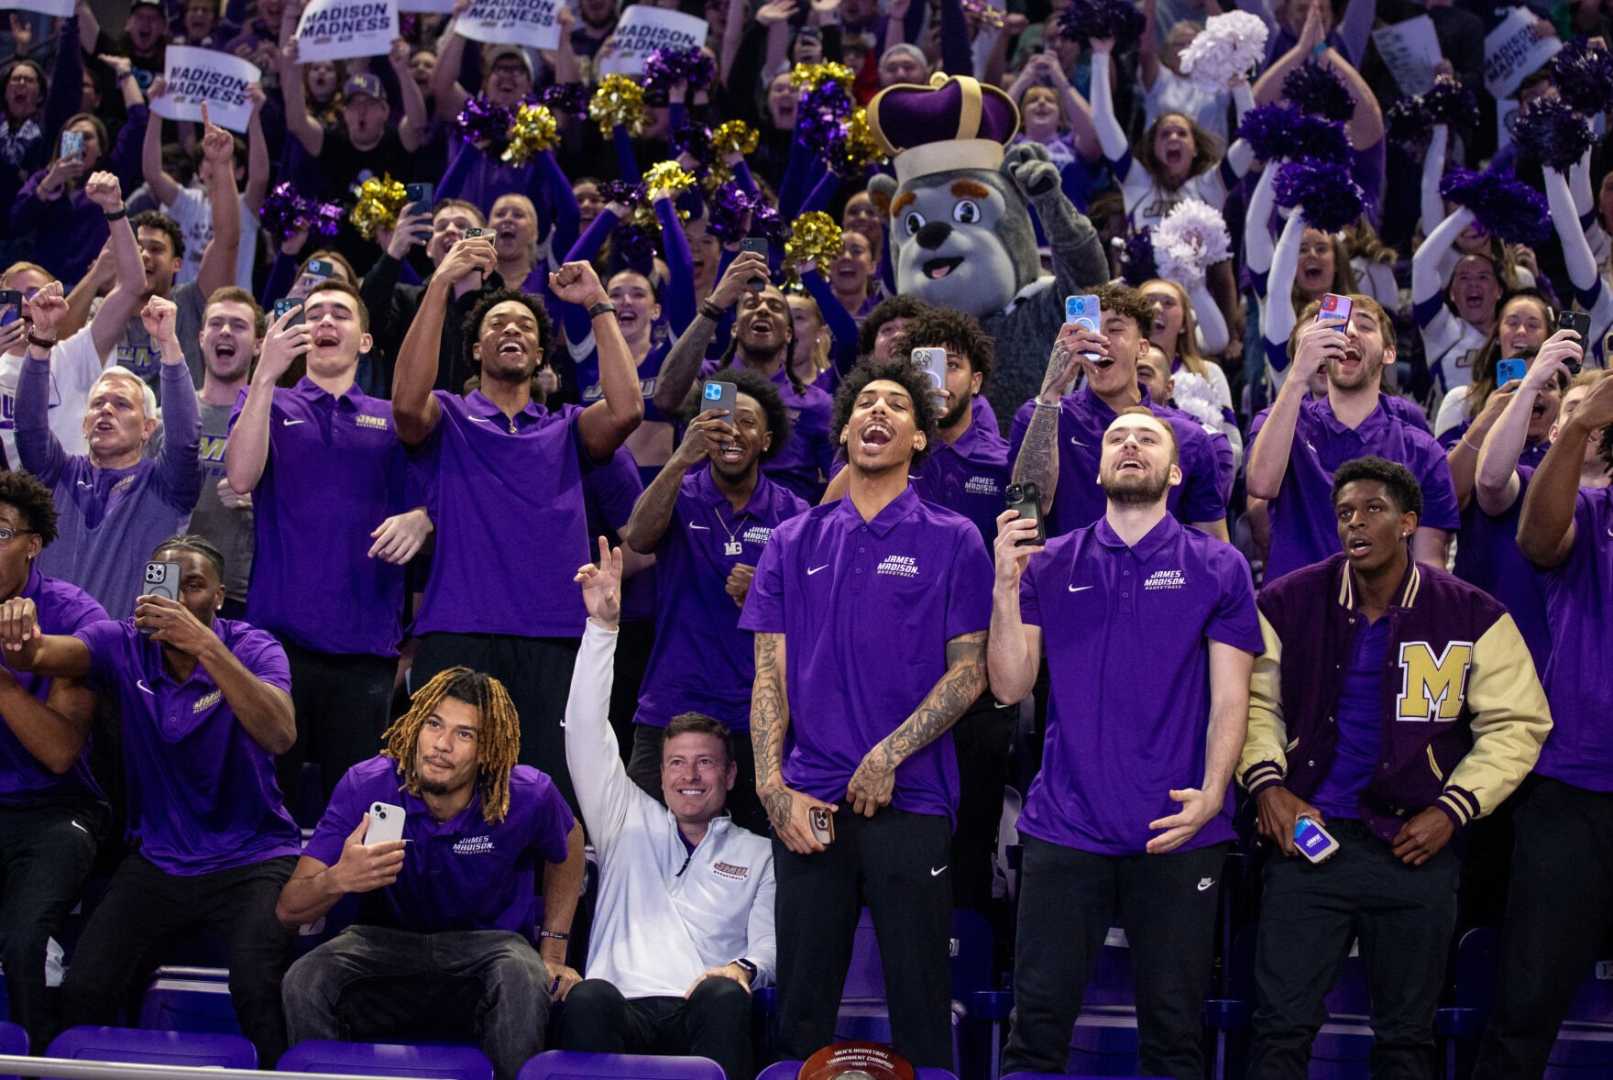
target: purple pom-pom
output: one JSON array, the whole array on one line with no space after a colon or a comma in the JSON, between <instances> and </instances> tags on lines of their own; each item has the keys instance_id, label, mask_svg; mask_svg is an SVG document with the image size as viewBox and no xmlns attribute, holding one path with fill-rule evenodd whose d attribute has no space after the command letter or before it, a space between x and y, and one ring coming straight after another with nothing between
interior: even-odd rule
<instances>
[{"instance_id":1,"label":"purple pom-pom","mask_svg":"<svg viewBox=\"0 0 1613 1080\"><path fill-rule=\"evenodd\" d=\"M1418 152L1426 145L1431 132L1432 123L1422 97L1406 97L1396 102L1385 112L1386 132L1389 141L1408 150Z\"/></svg>"},{"instance_id":2,"label":"purple pom-pom","mask_svg":"<svg viewBox=\"0 0 1613 1080\"><path fill-rule=\"evenodd\" d=\"M640 226L628 224L618 228L613 234L613 242L623 264L627 267L647 276L653 272L658 238L652 230Z\"/></svg>"},{"instance_id":3,"label":"purple pom-pom","mask_svg":"<svg viewBox=\"0 0 1613 1080\"><path fill-rule=\"evenodd\" d=\"M1428 117L1430 124L1444 124L1455 130L1469 130L1474 126L1479 108L1474 92L1458 79L1444 75L1437 77L1432 88L1421 97L1422 106Z\"/></svg>"},{"instance_id":4,"label":"purple pom-pom","mask_svg":"<svg viewBox=\"0 0 1613 1080\"><path fill-rule=\"evenodd\" d=\"M634 201L637 190L637 185L621 180L607 180L598 185L601 197L606 203L617 203L630 206Z\"/></svg>"},{"instance_id":5,"label":"purple pom-pom","mask_svg":"<svg viewBox=\"0 0 1613 1080\"><path fill-rule=\"evenodd\" d=\"M538 95L539 102L548 106L557 117L563 114L569 115L577 119L584 118L587 114L590 97L589 87L582 83L561 83L545 87Z\"/></svg>"},{"instance_id":6,"label":"purple pom-pom","mask_svg":"<svg viewBox=\"0 0 1613 1080\"><path fill-rule=\"evenodd\" d=\"M1151 228L1146 227L1128 235L1121 250L1122 277L1127 284L1137 289L1145 282L1159 276L1154 253Z\"/></svg>"},{"instance_id":7,"label":"purple pom-pom","mask_svg":"<svg viewBox=\"0 0 1613 1080\"><path fill-rule=\"evenodd\" d=\"M513 120L513 110L503 106L493 105L483 94L468 98L456 120L460 135L468 143L486 143L489 152L500 151L508 142L508 133Z\"/></svg>"},{"instance_id":8,"label":"purple pom-pom","mask_svg":"<svg viewBox=\"0 0 1613 1080\"><path fill-rule=\"evenodd\" d=\"M715 63L702 49L696 47L683 49L655 49L646 59L643 72L643 84L646 89L668 90L679 81L685 82L691 94L710 85L715 76Z\"/></svg>"},{"instance_id":9,"label":"purple pom-pom","mask_svg":"<svg viewBox=\"0 0 1613 1080\"><path fill-rule=\"evenodd\" d=\"M708 202L707 231L724 243L738 242L745 234L745 216L753 206L751 196L735 182L729 182L718 187L711 195Z\"/></svg>"},{"instance_id":10,"label":"purple pom-pom","mask_svg":"<svg viewBox=\"0 0 1613 1080\"><path fill-rule=\"evenodd\" d=\"M1345 121L1352 117L1355 107L1355 100L1341 80L1327 67L1312 60L1308 60L1288 73L1283 82L1283 96L1302 111L1337 121Z\"/></svg>"},{"instance_id":11,"label":"purple pom-pom","mask_svg":"<svg viewBox=\"0 0 1613 1080\"><path fill-rule=\"evenodd\" d=\"M1327 232L1335 232L1356 222L1365 210L1365 194L1346 168L1335 163L1299 159L1284 164L1274 178L1273 189L1278 206L1301 208L1306 223Z\"/></svg>"},{"instance_id":12,"label":"purple pom-pom","mask_svg":"<svg viewBox=\"0 0 1613 1080\"><path fill-rule=\"evenodd\" d=\"M790 228L788 223L783 220L776 207L764 202L759 202L752 207L752 235L764 237L777 244L782 244L789 235Z\"/></svg>"},{"instance_id":13,"label":"purple pom-pom","mask_svg":"<svg viewBox=\"0 0 1613 1080\"><path fill-rule=\"evenodd\" d=\"M1590 123L1563 100L1551 97L1538 97L1508 117L1508 128L1520 152L1562 173L1579 161L1596 139Z\"/></svg>"},{"instance_id":14,"label":"purple pom-pom","mask_svg":"<svg viewBox=\"0 0 1613 1080\"><path fill-rule=\"evenodd\" d=\"M276 246L301 227L300 221L306 214L307 201L297 194L290 182L283 181L275 186L265 197L259 212L261 227L275 240Z\"/></svg>"},{"instance_id":15,"label":"purple pom-pom","mask_svg":"<svg viewBox=\"0 0 1613 1080\"><path fill-rule=\"evenodd\" d=\"M1578 111L1591 115L1613 110L1613 56L1604 48L1595 48L1581 41L1567 43L1548 63L1547 70L1562 100Z\"/></svg>"},{"instance_id":16,"label":"purple pom-pom","mask_svg":"<svg viewBox=\"0 0 1613 1080\"><path fill-rule=\"evenodd\" d=\"M1321 161L1350 162L1351 146L1343 124L1305 113L1292 104L1273 104L1257 107L1246 115L1236 134L1251 144L1257 158L1267 162L1283 159L1311 158Z\"/></svg>"},{"instance_id":17,"label":"purple pom-pom","mask_svg":"<svg viewBox=\"0 0 1613 1080\"><path fill-rule=\"evenodd\" d=\"M687 154L701 164L709 163L712 158L712 131L704 125L697 122L687 122L671 133L670 142L674 157Z\"/></svg>"},{"instance_id":18,"label":"purple pom-pom","mask_svg":"<svg viewBox=\"0 0 1613 1080\"><path fill-rule=\"evenodd\" d=\"M1145 25L1144 17L1135 5L1127 0L1073 0L1060 15L1059 34L1069 39L1086 43L1094 39L1114 39L1116 50L1124 48L1139 37Z\"/></svg>"},{"instance_id":19,"label":"purple pom-pom","mask_svg":"<svg viewBox=\"0 0 1613 1080\"><path fill-rule=\"evenodd\" d=\"M1479 227L1505 241L1536 244L1548 238L1552 230L1547 203L1542 195L1509 175L1488 171L1477 173L1462 169L1452 169L1441 179L1440 192L1443 197L1472 211Z\"/></svg>"},{"instance_id":20,"label":"purple pom-pom","mask_svg":"<svg viewBox=\"0 0 1613 1080\"><path fill-rule=\"evenodd\" d=\"M328 202L319 204L313 209L312 230L319 235L328 238L336 237L346 215L343 207L339 203Z\"/></svg>"},{"instance_id":21,"label":"purple pom-pom","mask_svg":"<svg viewBox=\"0 0 1613 1080\"><path fill-rule=\"evenodd\" d=\"M835 145L842 135L842 124L855 108L855 102L837 79L823 79L817 87L802 93L798 110L795 131L798 138L821 158L831 159Z\"/></svg>"}]
</instances>

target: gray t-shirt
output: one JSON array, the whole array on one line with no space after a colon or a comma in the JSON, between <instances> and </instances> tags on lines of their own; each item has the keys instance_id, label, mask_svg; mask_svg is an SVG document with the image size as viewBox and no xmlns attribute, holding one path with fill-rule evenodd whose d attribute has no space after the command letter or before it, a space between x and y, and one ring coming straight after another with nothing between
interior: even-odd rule
<instances>
[{"instance_id":1,"label":"gray t-shirt","mask_svg":"<svg viewBox=\"0 0 1613 1080\"><path fill-rule=\"evenodd\" d=\"M168 298L177 305L176 332L195 386L201 387L204 368L199 338L207 301L195 283L185 283L172 288ZM147 382L156 393L160 404L162 395L160 384L160 354L153 344L137 311L130 319L122 339L115 345L108 363L121 365L133 371Z\"/></svg>"},{"instance_id":2,"label":"gray t-shirt","mask_svg":"<svg viewBox=\"0 0 1613 1080\"><path fill-rule=\"evenodd\" d=\"M201 403L199 412L201 428L199 457L203 472L201 492L191 516L187 530L205 537L219 549L225 560L225 583L227 596L244 602L248 586L254 545L254 522L252 509L232 509L223 505L218 492L218 483L225 478L225 448L232 406Z\"/></svg>"}]
</instances>

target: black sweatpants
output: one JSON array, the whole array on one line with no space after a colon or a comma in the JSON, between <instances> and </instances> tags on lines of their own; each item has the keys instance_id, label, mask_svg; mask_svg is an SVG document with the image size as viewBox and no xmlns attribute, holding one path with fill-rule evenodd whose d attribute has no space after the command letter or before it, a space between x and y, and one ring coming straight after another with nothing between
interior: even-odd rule
<instances>
[{"instance_id":1,"label":"black sweatpants","mask_svg":"<svg viewBox=\"0 0 1613 1080\"><path fill-rule=\"evenodd\" d=\"M321 811L348 768L379 753L381 733L387 728L397 668L397 658L365 655L340 655L313 651L283 640L292 679L291 691L296 718L296 740L294 746L276 759L276 776L287 806L295 811L303 805L304 795L300 790L302 765L311 761L319 766L321 787L319 803ZM317 814L314 821L299 820L298 824L309 828L317 824Z\"/></svg>"},{"instance_id":2,"label":"black sweatpants","mask_svg":"<svg viewBox=\"0 0 1613 1080\"><path fill-rule=\"evenodd\" d=\"M584 1052L700 1056L715 1060L730 1078L754 1077L751 1041L751 996L741 984L731 979L713 976L700 982L687 997L652 997L628 999L609 981L587 978L569 991L562 1014L560 1044L564 1049Z\"/></svg>"},{"instance_id":3,"label":"black sweatpants","mask_svg":"<svg viewBox=\"0 0 1613 1080\"><path fill-rule=\"evenodd\" d=\"M1253 1078L1306 1077L1312 1041L1327 1017L1324 998L1334 985L1353 940L1359 940L1371 1001L1373 1040L1371 1067L1374 1079L1435 1077L1437 1069L1433 1024L1455 922L1461 860L1449 845L1421 867L1407 866L1366 824L1340 819L1326 825L1341 847L1331 859L1315 866L1301 858L1273 855L1266 864L1254 973L1256 998L1248 1075Z\"/></svg>"},{"instance_id":4,"label":"black sweatpants","mask_svg":"<svg viewBox=\"0 0 1613 1080\"><path fill-rule=\"evenodd\" d=\"M1538 775L1527 781L1515 810L1511 883L1502 935L1495 1007L1483 1038L1473 1075L1474 1079L1539 1077L1544 1072L1555 1037L1576 992L1590 973L1613 924L1613 793L1591 791Z\"/></svg>"},{"instance_id":5,"label":"black sweatpants","mask_svg":"<svg viewBox=\"0 0 1613 1080\"><path fill-rule=\"evenodd\" d=\"M861 907L869 906L880 950L894 1048L916 1066L952 1069L949 951L952 902L949 871L950 823L945 817L904 812L887 807L868 819L844 807L834 815L834 840L823 853L799 856L774 840L778 961L780 1052L784 1058L804 1059L834 1040L835 1025Z\"/></svg>"},{"instance_id":6,"label":"black sweatpants","mask_svg":"<svg viewBox=\"0 0 1613 1080\"><path fill-rule=\"evenodd\" d=\"M731 739L737 770L736 784L727 797L726 807L735 824L764 837L770 836L770 823L755 791L755 774L753 749L748 730L733 733ZM635 723L631 755L626 768L630 778L645 792L664 804L661 780L661 753L664 728Z\"/></svg>"},{"instance_id":7,"label":"black sweatpants","mask_svg":"<svg viewBox=\"0 0 1613 1080\"><path fill-rule=\"evenodd\" d=\"M1111 925L1123 927L1129 940L1135 989L1141 1073L1196 1080L1203 1077L1202 1009L1212 973L1218 894L1228 843L1163 855L1100 855L1026 837L1024 843L1014 977L1015 1008L1001 1071L1066 1072L1071 1037L1091 972Z\"/></svg>"},{"instance_id":8,"label":"black sweatpants","mask_svg":"<svg viewBox=\"0 0 1613 1080\"><path fill-rule=\"evenodd\" d=\"M432 633L421 636L410 676L411 690L417 690L439 672L460 665L497 678L505 686L519 715L521 735L520 763L537 767L553 779L568 804L575 809L577 804L566 761L563 719L580 638L533 638L502 635Z\"/></svg>"},{"instance_id":9,"label":"black sweatpants","mask_svg":"<svg viewBox=\"0 0 1613 1080\"><path fill-rule=\"evenodd\" d=\"M953 896L955 906L989 915L993 898L993 863L997 849L1004 793L1010 770L1010 752L1019 714L1018 705L999 707L988 689L951 729L958 763L960 793L956 831L952 842Z\"/></svg>"}]
</instances>

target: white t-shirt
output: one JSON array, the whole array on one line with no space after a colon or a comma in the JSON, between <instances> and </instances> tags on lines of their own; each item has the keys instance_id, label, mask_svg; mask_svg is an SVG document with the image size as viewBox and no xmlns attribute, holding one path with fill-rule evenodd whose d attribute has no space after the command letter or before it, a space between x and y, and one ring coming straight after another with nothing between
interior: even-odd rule
<instances>
[{"instance_id":1,"label":"white t-shirt","mask_svg":"<svg viewBox=\"0 0 1613 1080\"><path fill-rule=\"evenodd\" d=\"M210 201L206 193L195 187L182 188L173 203L163 210L178 223L184 237L185 251L181 268L175 279L175 285L194 281L198 275L204 251L213 234ZM234 283L243 288L251 290L258 234L260 226L256 215L248 209L244 196L240 196L240 214L241 234Z\"/></svg>"},{"instance_id":2,"label":"white t-shirt","mask_svg":"<svg viewBox=\"0 0 1613 1080\"><path fill-rule=\"evenodd\" d=\"M88 449L82 426L90 390L103 368L103 361L95 348L91 325L86 325L71 337L54 345L51 352L51 389L49 403L49 427L68 455L87 454ZM23 360L22 353L7 353L0 357L0 440L11 468L20 468L20 461L15 441L16 393Z\"/></svg>"}]
</instances>

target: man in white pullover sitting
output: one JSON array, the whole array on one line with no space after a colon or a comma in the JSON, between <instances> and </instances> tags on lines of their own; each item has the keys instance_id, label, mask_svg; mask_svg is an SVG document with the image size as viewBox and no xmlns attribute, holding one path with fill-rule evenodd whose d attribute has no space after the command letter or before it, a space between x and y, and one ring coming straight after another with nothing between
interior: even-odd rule
<instances>
[{"instance_id":1,"label":"man in white pullover sitting","mask_svg":"<svg viewBox=\"0 0 1613 1080\"><path fill-rule=\"evenodd\" d=\"M566 709L566 755L582 816L600 860L599 893L583 980L566 995L560 1045L566 1049L599 1052L701 1055L717 1062L731 1079L752 1077L750 990L771 981L775 970L774 867L770 840L735 825L723 807L738 774L725 727L709 717L687 712L669 721L661 754L664 807L628 779L608 717L620 606L621 553L600 541L599 562L583 567L577 574L588 615Z\"/></svg>"}]
</instances>

